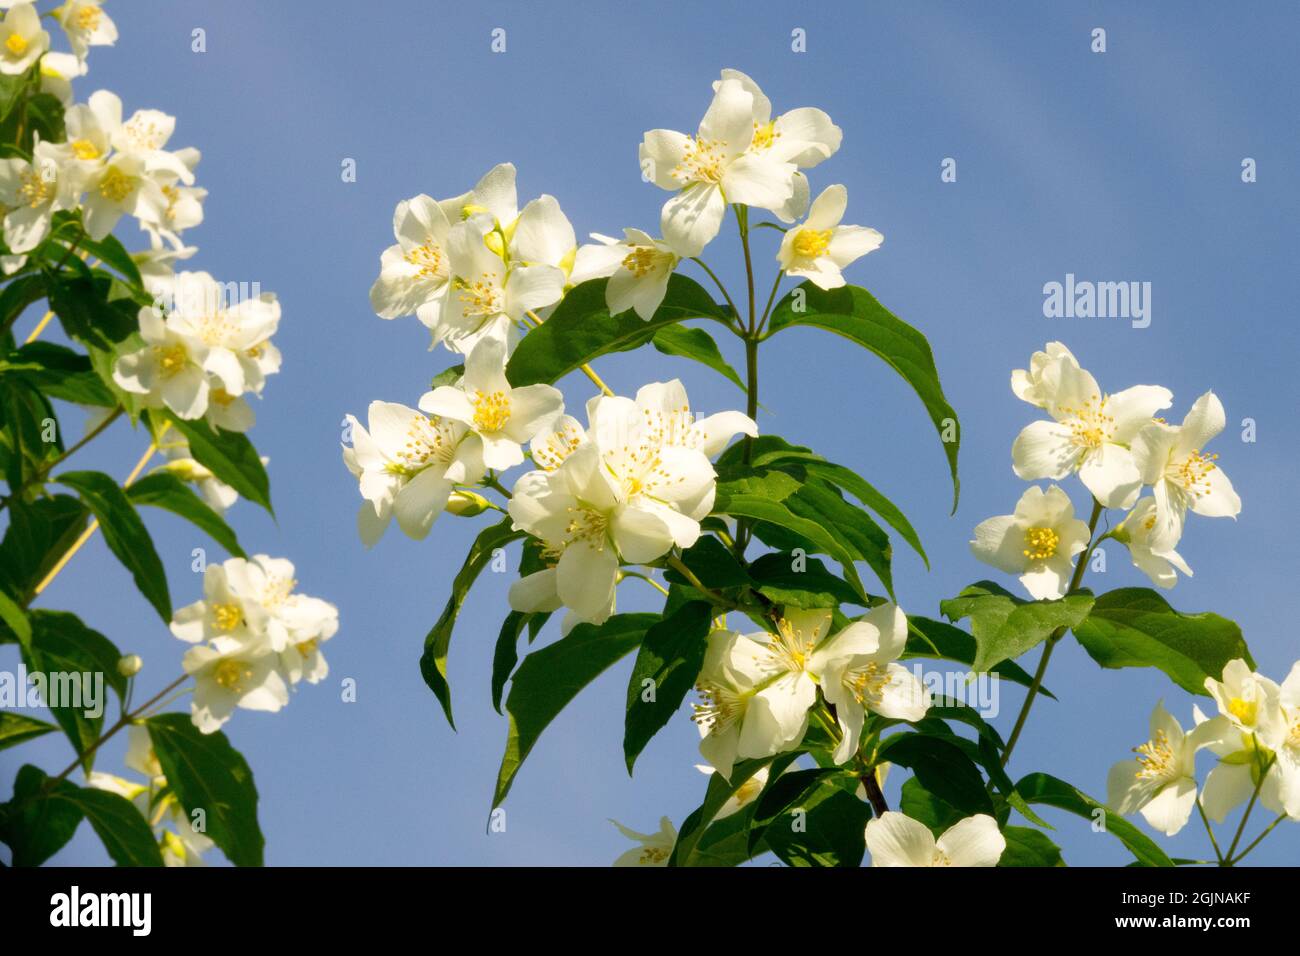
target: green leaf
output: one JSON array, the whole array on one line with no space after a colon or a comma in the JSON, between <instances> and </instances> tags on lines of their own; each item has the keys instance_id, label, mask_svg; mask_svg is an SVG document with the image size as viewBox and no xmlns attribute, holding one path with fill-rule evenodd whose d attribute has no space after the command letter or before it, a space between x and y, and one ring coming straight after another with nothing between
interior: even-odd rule
<instances>
[{"instance_id":1,"label":"green leaf","mask_svg":"<svg viewBox=\"0 0 1300 956\"><path fill-rule=\"evenodd\" d=\"M1086 592L1075 593L1058 600L1029 602L1016 597L992 582L982 581L965 589L956 597L940 602L941 611L953 622L969 616L978 653L971 667L978 672L987 671L999 662L1016 658L1043 641L1058 628L1074 628L1085 619L1093 605L1093 596Z\"/></svg>"},{"instance_id":2,"label":"green leaf","mask_svg":"<svg viewBox=\"0 0 1300 956\"><path fill-rule=\"evenodd\" d=\"M601 355L633 349L652 340L661 328L689 318L709 318L726 323L729 313L715 302L699 284L684 275L674 274L669 277L665 298L650 321L643 320L632 310L611 316L605 302L606 279L597 279L582 283L570 291L543 325L528 332L512 356L507 368L507 379L515 387L539 383L552 383Z\"/></svg>"},{"instance_id":3,"label":"green leaf","mask_svg":"<svg viewBox=\"0 0 1300 956\"><path fill-rule=\"evenodd\" d=\"M805 281L781 300L773 310L768 336L793 326L813 326L838 334L874 352L909 383L921 399L942 440L949 429L953 440L943 442L954 486L954 512L959 491L957 461L960 437L957 415L945 398L929 344L924 335L890 313L865 289L849 286L831 290L822 290Z\"/></svg>"},{"instance_id":4,"label":"green leaf","mask_svg":"<svg viewBox=\"0 0 1300 956\"><path fill-rule=\"evenodd\" d=\"M1225 665L1233 659L1244 659L1253 668L1254 664L1239 627L1235 622L1209 612L1186 614L1176 611L1156 592L1148 588L1122 588L1099 596L1086 620L1074 629L1077 640L1097 663L1106 668L1137 667L1156 667L1168 675L1177 685L1194 694L1209 695L1204 683L1206 678L1220 679Z\"/></svg>"},{"instance_id":5,"label":"green leaf","mask_svg":"<svg viewBox=\"0 0 1300 956\"><path fill-rule=\"evenodd\" d=\"M908 616L910 634L902 658L916 658L945 659L973 666L977 651L976 641L970 634L947 623L919 616ZM1021 666L1010 660L1004 660L992 666L989 671L1008 681L1027 687L1032 685L1032 678ZM1041 685L1038 692L1052 699L1056 699L1054 695Z\"/></svg>"},{"instance_id":6,"label":"green leaf","mask_svg":"<svg viewBox=\"0 0 1300 956\"><path fill-rule=\"evenodd\" d=\"M974 763L954 741L919 733L905 733L889 736L883 740L877 754L877 759L910 768L924 788L965 814L984 813L992 815L993 806L982 777Z\"/></svg>"},{"instance_id":7,"label":"green leaf","mask_svg":"<svg viewBox=\"0 0 1300 956\"><path fill-rule=\"evenodd\" d=\"M702 601L692 601L680 607L672 614L657 622L646 631L628 684L624 740L623 744L626 763L630 775L637 758L651 738L669 722L696 681L702 666L712 621L712 605ZM644 699L648 684L654 688L651 700Z\"/></svg>"},{"instance_id":8,"label":"green leaf","mask_svg":"<svg viewBox=\"0 0 1300 956\"><path fill-rule=\"evenodd\" d=\"M1058 867L1065 866L1060 849L1042 831L1016 826L1006 826L1001 830L1006 841L1006 847L997 865L1001 867Z\"/></svg>"},{"instance_id":9,"label":"green leaf","mask_svg":"<svg viewBox=\"0 0 1300 956\"><path fill-rule=\"evenodd\" d=\"M12 866L19 867L39 866L61 849L72 837L82 820L82 811L76 803L61 798L79 788L65 780L55 781L34 765L23 765L16 776L11 800L1 808L5 811L0 817L3 822L0 838L12 849Z\"/></svg>"},{"instance_id":10,"label":"green leaf","mask_svg":"<svg viewBox=\"0 0 1300 956\"><path fill-rule=\"evenodd\" d=\"M83 787L56 794L54 799L64 799L76 805L95 830L108 853L117 865L137 867L161 867L163 863L159 847L145 818L132 802L115 793L90 787Z\"/></svg>"},{"instance_id":11,"label":"green leaf","mask_svg":"<svg viewBox=\"0 0 1300 956\"><path fill-rule=\"evenodd\" d=\"M78 247L117 271L132 286L142 289L144 284L138 268L130 254L114 235L110 234L101 240L94 240L88 235L82 237Z\"/></svg>"},{"instance_id":12,"label":"green leaf","mask_svg":"<svg viewBox=\"0 0 1300 956\"><path fill-rule=\"evenodd\" d=\"M188 422L167 412L166 420L186 439L194 459L210 470L217 479L230 486L243 497L261 506L273 514L269 493L269 480L257 451L245 435L213 428L203 421Z\"/></svg>"},{"instance_id":13,"label":"green leaf","mask_svg":"<svg viewBox=\"0 0 1300 956\"><path fill-rule=\"evenodd\" d=\"M122 655L116 646L101 634L85 626L77 616L68 612L38 609L28 612L32 630L30 646L24 652L24 660L29 672L43 674L58 684L57 692L45 696L56 697L61 703L48 707L80 756L85 770L89 773L95 755L88 750L99 738L108 700L89 701L86 695L95 693L99 678L122 699L126 693L126 680L117 672L117 662ZM99 711L91 716L87 711Z\"/></svg>"},{"instance_id":14,"label":"green leaf","mask_svg":"<svg viewBox=\"0 0 1300 956\"><path fill-rule=\"evenodd\" d=\"M916 532L904 514L886 497L864 479L846 467L829 462L811 461L802 463L802 468L810 474L814 475L852 495L864 505L876 513L899 534L920 555L928 570L929 561Z\"/></svg>"},{"instance_id":15,"label":"green leaf","mask_svg":"<svg viewBox=\"0 0 1300 956\"><path fill-rule=\"evenodd\" d=\"M14 502L9 508L10 524L0 545L0 579L6 580L10 595L23 605L29 601L35 588L87 526L89 513L79 499L68 495L54 495L30 503Z\"/></svg>"},{"instance_id":16,"label":"green leaf","mask_svg":"<svg viewBox=\"0 0 1300 956\"><path fill-rule=\"evenodd\" d=\"M103 273L96 275L74 276L61 275L58 281L50 285L48 290L50 305L68 336L89 346L108 349L137 330L140 306L132 299L111 299L113 279ZM73 256L71 262L80 262Z\"/></svg>"},{"instance_id":17,"label":"green leaf","mask_svg":"<svg viewBox=\"0 0 1300 956\"><path fill-rule=\"evenodd\" d=\"M136 505L151 505L168 511L185 519L201 529L233 556L246 557L235 533L220 514L213 509L184 482L175 475L164 471L145 476L132 485L127 491L128 498Z\"/></svg>"},{"instance_id":18,"label":"green leaf","mask_svg":"<svg viewBox=\"0 0 1300 956\"><path fill-rule=\"evenodd\" d=\"M499 806L506 797L522 763L527 757L542 732L580 690L639 644L648 628L660 620L656 614L638 613L611 616L603 625L580 624L562 639L527 656L515 673L506 703L509 725L508 737L494 794L493 807Z\"/></svg>"},{"instance_id":19,"label":"green leaf","mask_svg":"<svg viewBox=\"0 0 1300 956\"><path fill-rule=\"evenodd\" d=\"M171 623L172 609L165 571L149 534L127 494L112 477L98 471L61 472L54 480L77 491L82 500L95 515L100 524L106 544L123 565L131 572L137 587L155 609L166 625Z\"/></svg>"},{"instance_id":20,"label":"green leaf","mask_svg":"<svg viewBox=\"0 0 1300 956\"><path fill-rule=\"evenodd\" d=\"M665 325L656 332L652 340L655 348L662 353L691 359L716 371L743 390L747 387L734 368L726 362L714 339L705 329L688 327L680 325Z\"/></svg>"},{"instance_id":21,"label":"green leaf","mask_svg":"<svg viewBox=\"0 0 1300 956\"><path fill-rule=\"evenodd\" d=\"M27 128L23 138L25 147L37 135L45 142L60 143L66 141L65 114L64 104L54 95L42 92L31 94L26 104L27 120Z\"/></svg>"},{"instance_id":22,"label":"green leaf","mask_svg":"<svg viewBox=\"0 0 1300 956\"><path fill-rule=\"evenodd\" d=\"M470 589L483 569L490 561L495 550L524 536L524 532L512 530L512 520L508 517L486 529L478 535L452 585L452 592L444 609L425 639L420 665L422 676L441 704L449 725L455 727L451 705L450 688L447 677L447 657L453 629L461 607Z\"/></svg>"},{"instance_id":23,"label":"green leaf","mask_svg":"<svg viewBox=\"0 0 1300 956\"><path fill-rule=\"evenodd\" d=\"M758 591L776 604L796 608L825 608L848 604L864 606L862 597L846 582L829 572L820 560L810 557L793 555L787 552L772 552L759 557L749 565L748 571Z\"/></svg>"},{"instance_id":24,"label":"green leaf","mask_svg":"<svg viewBox=\"0 0 1300 956\"><path fill-rule=\"evenodd\" d=\"M751 586L751 580L745 569L737 560L733 553L715 537L703 534L693 546L682 552L681 560L705 587L720 591ZM688 585L688 581L681 573L671 568L665 569L665 579L674 584Z\"/></svg>"},{"instance_id":25,"label":"green leaf","mask_svg":"<svg viewBox=\"0 0 1300 956\"><path fill-rule=\"evenodd\" d=\"M697 852L708 842L705 838L715 824L715 818L726 802L757 773L765 767L771 767L766 789L771 787L797 757L797 752L736 762L728 779L715 772L710 776L703 803L685 818L678 832L678 836L669 862L669 866L686 866L709 865L708 860L697 857Z\"/></svg>"},{"instance_id":26,"label":"green leaf","mask_svg":"<svg viewBox=\"0 0 1300 956\"><path fill-rule=\"evenodd\" d=\"M518 661L518 639L533 615L512 610L503 623L494 651L491 685L492 704L497 713L502 713L501 702L505 686Z\"/></svg>"},{"instance_id":27,"label":"green leaf","mask_svg":"<svg viewBox=\"0 0 1300 956\"><path fill-rule=\"evenodd\" d=\"M0 711L0 751L59 729L54 725L11 711Z\"/></svg>"},{"instance_id":28,"label":"green leaf","mask_svg":"<svg viewBox=\"0 0 1300 956\"><path fill-rule=\"evenodd\" d=\"M775 781L757 803L750 835L752 845L760 835L770 849L786 864L795 867L858 867L865 852L864 828L872 813L869 805L855 796L859 780L853 772L837 769L813 769L787 773Z\"/></svg>"},{"instance_id":29,"label":"green leaf","mask_svg":"<svg viewBox=\"0 0 1300 956\"><path fill-rule=\"evenodd\" d=\"M926 825L936 838L967 816L926 789L916 777L911 777L903 782L898 809L906 815Z\"/></svg>"},{"instance_id":30,"label":"green leaf","mask_svg":"<svg viewBox=\"0 0 1300 956\"><path fill-rule=\"evenodd\" d=\"M118 404L114 394L100 379L87 356L55 343L36 341L16 349L0 362L0 374L15 374L50 397L73 403L105 408L114 408Z\"/></svg>"},{"instance_id":31,"label":"green leaf","mask_svg":"<svg viewBox=\"0 0 1300 956\"><path fill-rule=\"evenodd\" d=\"M811 478L793 494L784 499L786 506L796 515L816 521L827 531L838 539L851 554L869 565L883 584L888 594L893 598L892 572L892 547L887 536L866 512L849 504L829 485Z\"/></svg>"},{"instance_id":32,"label":"green leaf","mask_svg":"<svg viewBox=\"0 0 1300 956\"><path fill-rule=\"evenodd\" d=\"M145 722L154 750L172 791L192 820L196 810L201 810L206 824L206 833L235 866L262 866L264 841L257 819L258 796L252 772L243 756L232 747L224 733L201 734L185 714L167 713L148 718Z\"/></svg>"},{"instance_id":33,"label":"green leaf","mask_svg":"<svg viewBox=\"0 0 1300 956\"><path fill-rule=\"evenodd\" d=\"M1062 780L1044 773L1033 773L1020 780L1014 789L1028 802L1056 807L1093 822L1104 818L1105 831L1116 837L1132 852L1140 864L1147 866L1173 866L1172 862L1160 848L1136 827L1114 812Z\"/></svg>"},{"instance_id":34,"label":"green leaf","mask_svg":"<svg viewBox=\"0 0 1300 956\"><path fill-rule=\"evenodd\" d=\"M0 289L0 329L8 329L30 305L46 297L46 282L44 274L36 273L30 275L22 276L9 282Z\"/></svg>"},{"instance_id":35,"label":"green leaf","mask_svg":"<svg viewBox=\"0 0 1300 956\"><path fill-rule=\"evenodd\" d=\"M30 647L32 632L25 610L10 598L7 594L0 592L0 619L9 630L16 636L18 643L26 647Z\"/></svg>"},{"instance_id":36,"label":"green leaf","mask_svg":"<svg viewBox=\"0 0 1300 956\"><path fill-rule=\"evenodd\" d=\"M463 377L465 370L464 364L462 363L450 367L432 378L430 385L431 390L445 385L449 386L454 384Z\"/></svg>"}]
</instances>

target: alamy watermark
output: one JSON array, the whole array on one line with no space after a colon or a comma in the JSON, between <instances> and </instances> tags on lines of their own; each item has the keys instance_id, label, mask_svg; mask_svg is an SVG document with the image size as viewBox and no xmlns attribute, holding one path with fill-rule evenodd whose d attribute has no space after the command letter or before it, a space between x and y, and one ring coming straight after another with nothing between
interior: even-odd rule
<instances>
[{"instance_id":1,"label":"alamy watermark","mask_svg":"<svg viewBox=\"0 0 1300 956\"><path fill-rule=\"evenodd\" d=\"M0 708L16 709L31 708L57 708L80 710L87 719L97 719L103 715L105 706L104 672L67 671L29 672L21 662L16 672L0 671Z\"/></svg>"},{"instance_id":2,"label":"alamy watermark","mask_svg":"<svg viewBox=\"0 0 1300 956\"><path fill-rule=\"evenodd\" d=\"M1133 328L1147 328L1152 322L1152 283L1148 281L1100 281L1076 280L1074 273L1066 273L1065 282L1049 281L1043 285L1043 315L1048 318L1110 318L1129 319Z\"/></svg>"}]
</instances>

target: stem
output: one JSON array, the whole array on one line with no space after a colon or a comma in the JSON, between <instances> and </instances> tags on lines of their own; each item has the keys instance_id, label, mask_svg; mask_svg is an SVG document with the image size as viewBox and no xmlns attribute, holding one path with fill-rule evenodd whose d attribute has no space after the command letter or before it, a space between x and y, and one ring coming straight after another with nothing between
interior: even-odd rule
<instances>
[{"instance_id":1,"label":"stem","mask_svg":"<svg viewBox=\"0 0 1300 956\"><path fill-rule=\"evenodd\" d=\"M1012 751L1020 736L1033 703L1038 694L1053 650L1068 628L1064 625L1057 628L1049 635L1026 697L1009 738L1001 760L1003 766L1007 765ZM1097 542L1093 540L1097 524L1104 509L1100 502L1094 499L1092 512L1088 523L1089 533L1089 543L1080 556L1066 592L1066 596L1078 590L1085 572L1089 560Z\"/></svg>"},{"instance_id":2,"label":"stem","mask_svg":"<svg viewBox=\"0 0 1300 956\"><path fill-rule=\"evenodd\" d=\"M778 291L781 281L784 278L785 272L778 270L766 304L758 323L758 332L761 336L764 327L768 319Z\"/></svg>"},{"instance_id":3,"label":"stem","mask_svg":"<svg viewBox=\"0 0 1300 956\"><path fill-rule=\"evenodd\" d=\"M0 501L0 510L4 510L14 498L19 496L27 487L42 482L52 470L99 435L123 413L123 408L119 405L111 414L107 416L80 440L68 448L61 454L41 467L32 477L11 492Z\"/></svg>"},{"instance_id":4,"label":"stem","mask_svg":"<svg viewBox=\"0 0 1300 956\"><path fill-rule=\"evenodd\" d=\"M95 519L66 551L41 582L35 588L31 597L24 606L28 605L47 588L81 548L94 534L99 527L99 522ZM131 486L158 449L157 443L170 427L170 422L165 422L154 439L123 482L124 489Z\"/></svg>"},{"instance_id":5,"label":"stem","mask_svg":"<svg viewBox=\"0 0 1300 956\"><path fill-rule=\"evenodd\" d=\"M667 588L666 588L647 574L627 570L623 570L621 575L625 578L629 577L639 579L650 585L666 597L670 594Z\"/></svg>"},{"instance_id":6,"label":"stem","mask_svg":"<svg viewBox=\"0 0 1300 956\"><path fill-rule=\"evenodd\" d=\"M746 607L705 586L690 568L674 554L669 554L666 559L666 564L684 576L690 585L702 593L717 606L736 611L745 611Z\"/></svg>"},{"instance_id":7,"label":"stem","mask_svg":"<svg viewBox=\"0 0 1300 956\"><path fill-rule=\"evenodd\" d=\"M1276 759L1274 755L1263 767L1259 777L1226 855L1224 865L1231 866L1236 862L1233 858L1237 846L1242 836L1251 813L1256 803L1263 784ZM1257 739L1255 745L1255 753L1259 753Z\"/></svg>"},{"instance_id":8,"label":"stem","mask_svg":"<svg viewBox=\"0 0 1300 956\"><path fill-rule=\"evenodd\" d=\"M1209 820L1204 810L1199 793L1196 799L1196 806L1210 840L1213 849L1218 863L1221 867L1224 863L1224 857L1221 851Z\"/></svg>"},{"instance_id":9,"label":"stem","mask_svg":"<svg viewBox=\"0 0 1300 956\"><path fill-rule=\"evenodd\" d=\"M1281 822L1287 818L1286 813L1280 813L1235 859L1230 862L1234 865L1245 857L1252 850Z\"/></svg>"},{"instance_id":10,"label":"stem","mask_svg":"<svg viewBox=\"0 0 1300 956\"><path fill-rule=\"evenodd\" d=\"M182 683L189 678L189 674L183 674L164 688L134 711L124 714L98 739L93 743L76 759L58 775L46 784L47 788L58 782L63 780L82 763L84 759L95 753L99 747L121 730L125 726L132 722L136 717L176 688Z\"/></svg>"},{"instance_id":11,"label":"stem","mask_svg":"<svg viewBox=\"0 0 1300 956\"><path fill-rule=\"evenodd\" d=\"M54 315L53 310L48 310L40 321L24 341L24 345L30 344L40 336Z\"/></svg>"},{"instance_id":12,"label":"stem","mask_svg":"<svg viewBox=\"0 0 1300 956\"><path fill-rule=\"evenodd\" d=\"M724 284L703 259L696 257L691 257L691 260L700 266L712 280L718 288L727 304L731 309L737 323L742 321L741 315Z\"/></svg>"},{"instance_id":13,"label":"stem","mask_svg":"<svg viewBox=\"0 0 1300 956\"><path fill-rule=\"evenodd\" d=\"M598 388L604 395L610 396L614 395L613 391L606 385L588 364L584 363L579 367L583 372ZM543 320L538 317L532 310L528 310L525 314L534 323L533 328L539 327L543 324Z\"/></svg>"},{"instance_id":14,"label":"stem","mask_svg":"<svg viewBox=\"0 0 1300 956\"><path fill-rule=\"evenodd\" d=\"M861 774L860 779L863 785L870 803L877 818L890 810L876 777L874 766Z\"/></svg>"},{"instance_id":15,"label":"stem","mask_svg":"<svg viewBox=\"0 0 1300 956\"><path fill-rule=\"evenodd\" d=\"M745 263L747 283L749 313L744 338L746 354L746 390L747 394L746 413L751 420L756 420L758 407L758 352L757 321L754 277L749 238L747 207L738 204L733 206L736 217ZM738 520L734 552L738 560L742 561L750 538L750 523L744 518ZM746 465L752 461L753 451L753 438L745 435L743 459Z\"/></svg>"}]
</instances>

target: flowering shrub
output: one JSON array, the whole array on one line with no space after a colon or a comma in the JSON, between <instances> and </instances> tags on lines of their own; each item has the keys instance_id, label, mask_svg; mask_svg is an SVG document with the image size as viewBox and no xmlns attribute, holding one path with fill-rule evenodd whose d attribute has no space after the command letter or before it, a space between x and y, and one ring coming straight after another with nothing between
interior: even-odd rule
<instances>
[{"instance_id":1,"label":"flowering shrub","mask_svg":"<svg viewBox=\"0 0 1300 956\"><path fill-rule=\"evenodd\" d=\"M375 400L365 426L351 417L342 457L360 485L359 536L373 546L392 523L413 539L427 537L441 513L494 520L480 532L423 647L422 675L452 721L447 663L456 617L474 580L502 549L519 542L518 573L493 655L492 703L510 719L493 805L504 802L539 735L587 682L631 655L623 753L627 768L691 696L708 781L700 807L676 827L666 817L653 835L618 826L634 843L619 865L736 865L764 852L796 865L935 865L1054 865L1062 860L1035 805L1056 806L1104 828L1141 865L1174 862L1125 815L1139 810L1157 831L1175 833L1197 805L1194 758L1202 748L1219 755L1200 804L1207 826L1241 801L1300 816L1300 668L1281 687L1256 674L1238 627L1215 614L1179 614L1150 588L1124 588L1097 596L1081 586L1092 553L1103 538L1126 544L1136 566L1164 589L1190 571L1176 550L1189 514L1235 516L1241 505L1206 444L1224 425L1223 406L1208 392L1177 427L1154 416L1173 401L1168 389L1146 385L1106 394L1061 343L1051 343L1011 378L1014 393L1049 416L1026 427L1013 446L1014 473L1023 480L1062 482L1076 473L1093 504L1083 521L1060 485L1028 487L1012 514L981 522L970 545L979 558L1020 579L1031 601L985 580L940 605L949 622L903 612L894 599L891 534L929 560L908 518L857 471L759 428L758 351L769 339L794 326L819 327L877 355L915 390L939 434L957 492L958 427L925 338L843 274L884 242L876 229L844 223L849 197L841 184L812 193L807 173L837 153L842 133L821 109L779 113L749 76L724 69L696 131L650 130L640 146L642 180L668 192L656 235L633 227L582 245L555 198L545 194L519 207L513 165L494 166L470 191L442 201L421 195L400 202L370 299L382 319L413 315L454 358L413 406ZM1042 685L1052 650L1069 631L1102 667L1159 667L1183 690L1212 697L1220 711L1188 733L1158 708L1149 740L1111 774L1108 808L1071 784L1040 772L1011 777L1011 758ZM632 397L614 395L592 367L603 355L647 347L704 365L745 389L745 409L698 415L679 380L647 383ZM966 703L935 692L901 661L938 658L1027 687L1026 699L1008 737ZM737 229L747 287L734 297L703 257L730 217ZM665 597L659 613L619 613L619 591L650 585ZM555 383L580 370L595 389L576 416ZM764 228L780 236L767 299L756 246ZM747 359L743 377L726 362L713 334L737 336ZM890 767L908 772L899 808L889 808L881 786ZM558 637L519 659L522 634L532 642L558 612ZM1239 861L1248 811L1220 863ZM1032 677L1015 659L1042 647ZM1107 532L1099 522L1111 509L1123 514Z\"/></svg>"},{"instance_id":2,"label":"flowering shrub","mask_svg":"<svg viewBox=\"0 0 1300 956\"><path fill-rule=\"evenodd\" d=\"M261 864L263 843L251 770L219 729L237 708L275 712L288 702L291 688L327 675L320 645L338 630L334 606L296 592L293 565L286 560L247 554L223 515L240 496L271 510L267 473L246 432L255 424L252 404L282 361L272 340L282 315L276 297L176 267L198 251L185 243L185 231L201 223L206 190L194 185L198 150L169 148L176 120L147 108L126 116L120 98L105 89L75 103L71 83L86 73L88 47L114 44L118 31L99 2L70 0L42 15L28 2L8 3L0 27L0 210L3 214L0 382L0 464L7 490L0 504L7 522L0 550L0 643L15 643L39 695L0 676L0 750L61 729L76 752L74 761L53 776L29 764L19 769L10 801L0 805L0 835L15 865L38 865L59 850L87 819L116 863L126 865L193 865L215 844L236 865ZM138 706L131 704L142 662L70 613L31 606L97 529L171 633L192 645L180 661L181 674ZM193 523L233 557L193 569L204 571L202 599L174 611L165 570L137 509L147 504ZM123 483L101 472L65 469L67 460L122 419L148 431L148 449ZM144 779L129 781L94 769L98 748L124 729L129 737L126 765ZM67 441L54 402L81 406L88 413L84 436ZM139 252L129 252L113 232L133 219L148 239ZM41 300L50 308L19 345L14 326ZM47 706L55 725L11 709L17 698ZM104 683L118 699L119 717L105 727ZM55 316L69 344L40 339ZM72 52L55 52L43 18L68 42ZM185 694L191 696L189 716L162 709ZM166 463L145 470L159 451Z\"/></svg>"}]
</instances>

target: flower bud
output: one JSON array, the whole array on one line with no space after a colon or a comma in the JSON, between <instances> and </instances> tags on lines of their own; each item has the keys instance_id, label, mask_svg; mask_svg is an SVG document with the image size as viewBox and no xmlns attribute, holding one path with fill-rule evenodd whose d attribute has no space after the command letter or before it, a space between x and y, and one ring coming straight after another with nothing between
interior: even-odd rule
<instances>
[{"instance_id":1,"label":"flower bud","mask_svg":"<svg viewBox=\"0 0 1300 956\"><path fill-rule=\"evenodd\" d=\"M132 654L123 656L118 659L116 667L119 674L124 677L131 677L137 674L142 668L143 664L142 659L139 655Z\"/></svg>"},{"instance_id":2,"label":"flower bud","mask_svg":"<svg viewBox=\"0 0 1300 956\"><path fill-rule=\"evenodd\" d=\"M472 517L482 513L490 507L490 502L483 497L473 492L465 491L455 491L450 495L446 508L447 512L457 516L466 517Z\"/></svg>"}]
</instances>

